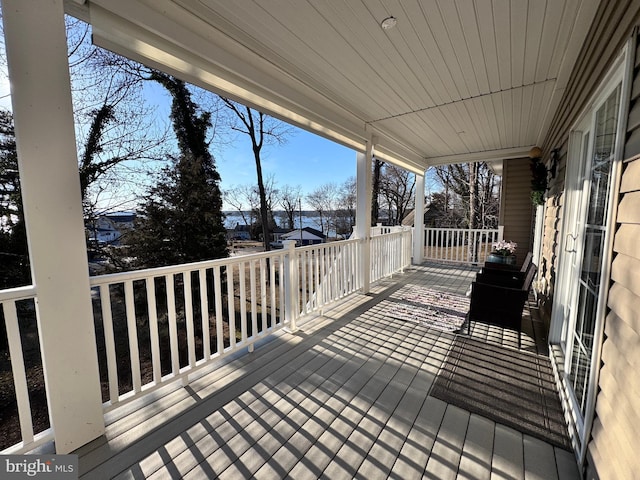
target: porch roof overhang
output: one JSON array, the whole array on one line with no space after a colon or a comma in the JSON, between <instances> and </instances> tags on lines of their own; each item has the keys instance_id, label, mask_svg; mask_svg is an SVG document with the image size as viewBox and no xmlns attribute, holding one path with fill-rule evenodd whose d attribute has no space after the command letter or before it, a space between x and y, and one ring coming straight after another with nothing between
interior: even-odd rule
<instances>
[{"instance_id":1,"label":"porch roof overhang","mask_svg":"<svg viewBox=\"0 0 640 480\"><path fill-rule=\"evenodd\" d=\"M514 2L507 0L379 0L328 1L294 0L67 0L67 12L91 22L96 44L175 75L193 83L246 104L363 153L366 142L373 142L377 156L419 174L432 165L484 160L492 161L526 156L532 146L542 145L593 19L600 0ZM384 31L380 22L391 15L397 19L396 27Z\"/></svg>"}]
</instances>

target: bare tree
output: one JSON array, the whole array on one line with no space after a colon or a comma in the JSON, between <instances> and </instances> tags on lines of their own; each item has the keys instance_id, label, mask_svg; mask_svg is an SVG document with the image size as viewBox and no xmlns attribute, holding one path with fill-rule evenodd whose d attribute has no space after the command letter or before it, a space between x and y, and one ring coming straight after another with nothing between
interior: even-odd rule
<instances>
[{"instance_id":1,"label":"bare tree","mask_svg":"<svg viewBox=\"0 0 640 480\"><path fill-rule=\"evenodd\" d=\"M244 184L233 186L226 190L223 194L225 201L237 211L245 224L251 226L251 236L255 239L259 238L262 231L262 225L261 206L259 189L256 185ZM269 175L265 180L264 188L266 198L268 227L271 230L277 226L274 216L274 205L277 204L280 195L274 175Z\"/></svg>"},{"instance_id":2,"label":"bare tree","mask_svg":"<svg viewBox=\"0 0 640 480\"><path fill-rule=\"evenodd\" d=\"M447 208L457 212L462 217L456 222L456 226L469 228L469 199L470 195L469 182L469 164L455 164L453 165L444 165L435 167L436 175L442 184L446 194L446 204ZM464 208L459 208L457 204L461 205Z\"/></svg>"},{"instance_id":3,"label":"bare tree","mask_svg":"<svg viewBox=\"0 0 640 480\"><path fill-rule=\"evenodd\" d=\"M463 164L447 165L435 167L435 174L441 182L447 196L447 208L460 212L461 218L456 222L459 226L469 228L495 228L497 224L497 217L499 208L498 181L495 175L484 161L473 164Z\"/></svg>"},{"instance_id":4,"label":"bare tree","mask_svg":"<svg viewBox=\"0 0 640 480\"><path fill-rule=\"evenodd\" d=\"M302 195L300 186L293 187L289 185L285 185L280 189L279 202L280 206L283 208L285 215L285 219L287 223L286 228L293 229L295 228L295 216L301 207L300 204Z\"/></svg>"},{"instance_id":5,"label":"bare tree","mask_svg":"<svg viewBox=\"0 0 640 480\"><path fill-rule=\"evenodd\" d=\"M336 209L336 235L340 234L346 236L350 234L355 224L356 208L356 178L352 176L347 179L340 187L338 194Z\"/></svg>"},{"instance_id":6,"label":"bare tree","mask_svg":"<svg viewBox=\"0 0 640 480\"><path fill-rule=\"evenodd\" d=\"M400 225L408 210L413 208L415 185L415 175L406 170L391 164L385 164L381 177L380 191L385 200L386 205L388 212L388 220L390 224L396 225Z\"/></svg>"},{"instance_id":7,"label":"bare tree","mask_svg":"<svg viewBox=\"0 0 640 480\"><path fill-rule=\"evenodd\" d=\"M256 223L256 218L255 216L259 209L259 199L255 187L250 185L236 185L226 189L223 193L223 197L226 203L233 207L240 215L245 225L252 225Z\"/></svg>"},{"instance_id":8,"label":"bare tree","mask_svg":"<svg viewBox=\"0 0 640 480\"><path fill-rule=\"evenodd\" d=\"M336 197L337 199L337 186L333 183L328 183L320 186L307 195L306 199L309 204L318 214L318 222L320 230L327 236L329 236L329 231L332 225L332 216L334 212Z\"/></svg>"},{"instance_id":9,"label":"bare tree","mask_svg":"<svg viewBox=\"0 0 640 480\"><path fill-rule=\"evenodd\" d=\"M91 44L89 25L73 17L65 17L68 48L68 57L76 131L79 177L85 217L90 225L99 214L107 210L132 207L148 184L151 177L147 174L157 168L168 159L166 149L169 127L158 122L153 108L146 102L139 79L116 67L114 63L104 60L119 57ZM6 60L0 57L0 64ZM0 42L5 40L0 34Z\"/></svg>"},{"instance_id":10,"label":"bare tree","mask_svg":"<svg viewBox=\"0 0 640 480\"><path fill-rule=\"evenodd\" d=\"M79 169L82 197L86 215L90 218L101 198L101 209L110 208L105 205L103 192L120 188L131 203L137 198L145 176L157 165L168 158L166 146L169 135L169 125L158 123L154 108L146 102L143 92L143 85L139 76L131 73L130 69L121 68L123 61L135 66L135 63L92 45L89 36L89 25L70 17L66 19L69 50L69 60L78 143ZM123 199L113 195L115 202L120 203Z\"/></svg>"},{"instance_id":11,"label":"bare tree","mask_svg":"<svg viewBox=\"0 0 640 480\"><path fill-rule=\"evenodd\" d=\"M277 186L277 182L274 174L268 174L264 180L264 190L266 201L268 227L270 232L277 227L277 223L275 219L274 211L274 207L278 204L280 196L280 192ZM254 190L259 199L260 194L258 186L254 186ZM260 218L262 223L262 212L258 211L258 218Z\"/></svg>"},{"instance_id":12,"label":"bare tree","mask_svg":"<svg viewBox=\"0 0 640 480\"><path fill-rule=\"evenodd\" d=\"M479 198L478 213L478 228L486 229L487 228L495 228L498 224L500 204L500 195L501 177L494 174L492 170L485 164L479 164L478 179L479 189L478 200Z\"/></svg>"},{"instance_id":13,"label":"bare tree","mask_svg":"<svg viewBox=\"0 0 640 480\"><path fill-rule=\"evenodd\" d=\"M270 250L269 208L262 168L262 150L264 146L273 144L282 145L293 132L292 127L272 117L226 98L221 97L224 104L232 114L230 118L230 126L233 131L249 136L256 166L257 184L259 193L262 230L263 239L265 251Z\"/></svg>"}]
</instances>

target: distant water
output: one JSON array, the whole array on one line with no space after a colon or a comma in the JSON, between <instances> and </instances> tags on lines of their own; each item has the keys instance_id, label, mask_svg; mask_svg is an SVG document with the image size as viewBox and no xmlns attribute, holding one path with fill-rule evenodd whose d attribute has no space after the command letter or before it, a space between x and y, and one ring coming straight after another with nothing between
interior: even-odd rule
<instances>
[{"instance_id":1,"label":"distant water","mask_svg":"<svg viewBox=\"0 0 640 480\"><path fill-rule=\"evenodd\" d=\"M295 222L295 228L300 228L300 220L302 220L302 228L308 227L320 230L320 217L314 212L302 212L302 217L297 213L294 220ZM236 212L225 212L225 227L228 229L232 229L238 224L243 225L245 222L240 214ZM286 217L278 212L276 212L276 222L279 227L284 228L288 228ZM246 219L250 219L250 215L246 215Z\"/></svg>"}]
</instances>

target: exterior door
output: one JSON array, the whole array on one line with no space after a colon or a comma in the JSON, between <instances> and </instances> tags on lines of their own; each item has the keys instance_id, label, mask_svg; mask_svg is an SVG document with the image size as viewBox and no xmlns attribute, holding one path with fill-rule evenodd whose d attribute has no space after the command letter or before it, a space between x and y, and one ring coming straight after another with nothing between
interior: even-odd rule
<instances>
[{"instance_id":1,"label":"exterior door","mask_svg":"<svg viewBox=\"0 0 640 480\"><path fill-rule=\"evenodd\" d=\"M594 346L601 341L597 327L598 319L604 317L604 307L601 294L607 287L603 285L601 272L608 261L607 231L611 228L609 215L611 198L614 182L613 167L616 156L621 96L621 82L617 82L602 95L572 134L570 147L571 159L575 162L568 171L566 182L566 208L563 274L556 307L562 312L562 330L560 343L564 354L564 384L574 428L578 441L582 444L586 435L585 423L589 396L595 397L595 384L593 386Z\"/></svg>"}]
</instances>

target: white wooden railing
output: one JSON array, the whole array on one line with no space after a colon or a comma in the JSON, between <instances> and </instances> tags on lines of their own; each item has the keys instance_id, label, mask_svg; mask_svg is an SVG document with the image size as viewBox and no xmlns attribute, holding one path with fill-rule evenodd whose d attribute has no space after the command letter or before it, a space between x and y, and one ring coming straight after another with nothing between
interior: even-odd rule
<instances>
[{"instance_id":1,"label":"white wooden railing","mask_svg":"<svg viewBox=\"0 0 640 480\"><path fill-rule=\"evenodd\" d=\"M292 284L297 284L300 288L293 290L293 303L294 307L292 311L293 319L296 320L302 316L316 312L321 312L323 308L362 288L358 259L360 243L357 239L337 242L293 249L291 243L289 251L293 254L294 262L291 267L297 276L292 279Z\"/></svg>"},{"instance_id":2,"label":"white wooden railing","mask_svg":"<svg viewBox=\"0 0 640 480\"><path fill-rule=\"evenodd\" d=\"M373 236L371 239L371 281L376 281L389 276L397 272L403 272L404 268L411 264L412 246L412 234L411 227L381 227L391 229L392 233L385 233Z\"/></svg>"},{"instance_id":3,"label":"white wooden railing","mask_svg":"<svg viewBox=\"0 0 640 480\"><path fill-rule=\"evenodd\" d=\"M254 343L286 327L295 330L297 321L324 308L361 289L363 284L360 262L362 241L355 239L297 248L292 241L281 250L203 262L92 277L90 281L104 406L106 412L172 382L178 386L191 375L214 361L241 349L253 349ZM53 439L52 429L34 434L27 384L28 375L23 357L20 328L27 319L21 319L18 310L27 311L37 342L36 295L35 286L0 291L0 306L6 327L22 437L22 442L7 449L1 453L21 453ZM411 261L411 230L404 229L393 233L377 235L371 239L371 282L402 271ZM21 302L30 302L31 308L25 308Z\"/></svg>"},{"instance_id":4,"label":"white wooden railing","mask_svg":"<svg viewBox=\"0 0 640 480\"><path fill-rule=\"evenodd\" d=\"M255 342L284 327L284 273L285 251L270 252L183 265L92 277L91 283L98 305L96 319L99 357L103 379L108 385L108 398L105 405L107 410L128 399L180 377L193 372L201 366L241 348L251 348ZM128 338L128 348L117 344L115 339ZM127 357L127 364L117 360Z\"/></svg>"},{"instance_id":5,"label":"white wooden railing","mask_svg":"<svg viewBox=\"0 0 640 480\"><path fill-rule=\"evenodd\" d=\"M27 286L0 291L0 314L4 321L9 357L1 360L10 361L14 392L17 408L17 414L21 441L1 453L14 453L19 452L28 447L34 448L53 439L53 433L50 427L35 433L32 418L32 413L28 383L41 385L43 378L33 379L42 375L42 361L39 357L37 308L35 304L36 290L35 286ZM3 385L4 393L9 398L11 389L9 385ZM48 418L47 410L38 412L39 416ZM2 413L6 420L12 413L8 411ZM3 381L7 381L10 376L3 374ZM25 363L25 352L29 357L29 361Z\"/></svg>"},{"instance_id":6,"label":"white wooden railing","mask_svg":"<svg viewBox=\"0 0 640 480\"><path fill-rule=\"evenodd\" d=\"M424 244L424 260L474 264L484 262L486 258L491 251L491 245L499 240L499 229L465 229L433 228L425 227Z\"/></svg>"},{"instance_id":7,"label":"white wooden railing","mask_svg":"<svg viewBox=\"0 0 640 480\"><path fill-rule=\"evenodd\" d=\"M377 226L371 227L371 236L378 236L387 234L400 232L407 229L410 229L412 227L396 226L385 226L378 222Z\"/></svg>"},{"instance_id":8,"label":"white wooden railing","mask_svg":"<svg viewBox=\"0 0 640 480\"><path fill-rule=\"evenodd\" d=\"M188 376L215 360L242 349L252 350L254 343L286 327L294 329L299 319L317 312L364 287L360 264L362 240L352 240L295 248L292 242L281 250L197 263L94 277L90 280L105 412L152 390ZM33 368L24 358L25 336L30 336L29 342L38 341L37 294L35 286L0 291L0 311L6 330L21 438L21 442L6 449L1 453L18 453L27 451L53 439L53 430L34 431L28 385ZM499 239L499 231L425 228L425 259L461 263L482 262L491 249L491 244ZM373 227L369 246L371 259L369 275L372 282L402 271L411 263L412 233L409 227ZM29 359L38 357L31 350Z\"/></svg>"},{"instance_id":9,"label":"white wooden railing","mask_svg":"<svg viewBox=\"0 0 640 480\"><path fill-rule=\"evenodd\" d=\"M91 282L97 307L96 324L103 379L108 386L107 410L150 390L191 373L205 364L243 348L252 349L253 343L287 326L295 330L295 322L303 316L316 312L363 287L358 264L360 240L343 241L297 248L289 241L283 250L185 265L94 277ZM409 231L375 237L372 249L380 249L381 269L376 268L378 278L400 271L411 261L406 248ZM118 350L115 338L128 338L128 349L123 347L127 364L117 362L124 357ZM142 352L139 345L147 345Z\"/></svg>"}]
</instances>

